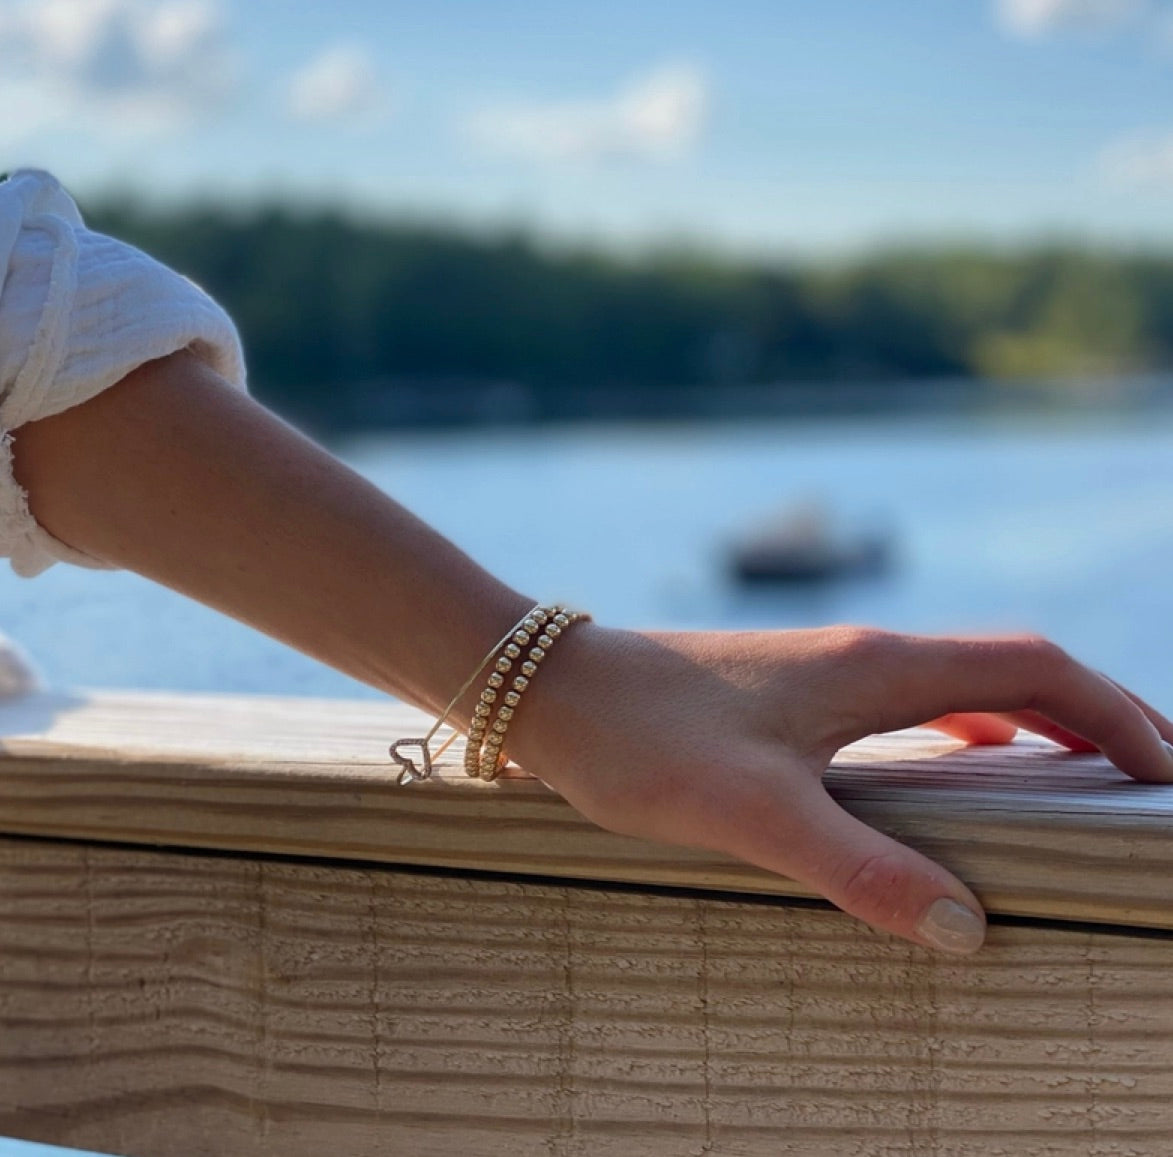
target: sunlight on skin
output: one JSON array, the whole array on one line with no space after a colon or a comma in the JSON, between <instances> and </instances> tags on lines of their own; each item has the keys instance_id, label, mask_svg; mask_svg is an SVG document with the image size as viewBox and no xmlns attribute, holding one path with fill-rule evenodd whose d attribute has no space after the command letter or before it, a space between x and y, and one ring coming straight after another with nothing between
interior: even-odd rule
<instances>
[{"instance_id":1,"label":"sunlight on skin","mask_svg":"<svg viewBox=\"0 0 1173 1157\"><path fill-rule=\"evenodd\" d=\"M945 951L972 953L985 938L980 903L963 882L934 862L847 814L827 793L822 778L837 750L868 735L927 723L968 743L1007 743L1022 726L1079 751L1100 750L1129 776L1146 782L1173 783L1173 725L1141 701L1038 637L962 638L915 636L841 625L810 630L640 632L581 622L552 652L509 730L509 754L604 828L667 843L717 850L802 882L872 926ZM186 354L144 366L89 402L20 428L14 446L16 467L35 515L52 534L88 554L144 575L255 626L336 668L438 714L506 625L523 617L536 601L504 585L378 489ZM470 719L476 687L456 707L456 718Z\"/></svg>"}]
</instances>

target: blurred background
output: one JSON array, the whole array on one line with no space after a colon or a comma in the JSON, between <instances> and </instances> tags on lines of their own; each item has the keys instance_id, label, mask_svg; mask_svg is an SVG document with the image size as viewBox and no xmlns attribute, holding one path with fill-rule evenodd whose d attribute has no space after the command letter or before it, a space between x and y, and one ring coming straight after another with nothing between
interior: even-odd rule
<instances>
[{"instance_id":1,"label":"blurred background","mask_svg":"<svg viewBox=\"0 0 1173 1157\"><path fill-rule=\"evenodd\" d=\"M255 395L327 444L509 581L538 597L567 599L615 625L744 627L863 622L914 632L1041 630L1167 708L1173 701L1173 222L1173 4L1128 0L903 0L691 3L338 0L322 6L239 0L0 0L0 167L45 166L64 179L95 226L142 246L207 287L240 323ZM54 684L357 695L374 693L135 577L58 567L32 582L0 576L0 627L25 644ZM478 499L487 492L515 495L512 521L484 523Z\"/></svg>"},{"instance_id":2,"label":"blurred background","mask_svg":"<svg viewBox=\"0 0 1173 1157\"><path fill-rule=\"evenodd\" d=\"M782 627L854 621L913 631L1042 630L1170 711L1173 693L1173 4L1132 0L726 0L722 3L337 0L315 5L246 0L0 0L0 168L49 167L72 189L95 226L142 246L206 286L240 323L256 395L331 447L509 581L537 597L567 600L618 626ZM59 567L31 582L0 574L0 627L24 643L53 684L338 695L374 692L133 576ZM511 518L490 526L479 514L485 493L514 496Z\"/></svg>"}]
</instances>

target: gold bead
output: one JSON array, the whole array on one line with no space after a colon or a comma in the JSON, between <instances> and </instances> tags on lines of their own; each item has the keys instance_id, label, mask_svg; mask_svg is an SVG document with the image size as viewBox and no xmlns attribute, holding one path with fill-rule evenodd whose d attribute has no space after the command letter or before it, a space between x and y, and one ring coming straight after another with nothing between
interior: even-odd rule
<instances>
[{"instance_id":1,"label":"gold bead","mask_svg":"<svg viewBox=\"0 0 1173 1157\"><path fill-rule=\"evenodd\" d=\"M549 650L569 625L591 616L569 611L562 605L534 608L514 627L497 655L483 661L475 675L490 666L485 686L473 706L473 714L468 726L463 762L466 773L489 780L494 778L509 761L503 749L505 735L521 697ZM452 704L441 716L441 724L456 704ZM519 671L515 677L509 678L514 670Z\"/></svg>"}]
</instances>

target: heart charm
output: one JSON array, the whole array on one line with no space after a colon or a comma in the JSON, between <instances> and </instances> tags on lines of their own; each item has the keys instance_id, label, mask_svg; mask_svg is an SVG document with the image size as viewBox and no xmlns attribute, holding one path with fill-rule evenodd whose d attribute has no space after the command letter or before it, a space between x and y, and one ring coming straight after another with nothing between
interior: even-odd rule
<instances>
[{"instance_id":1,"label":"heart charm","mask_svg":"<svg viewBox=\"0 0 1173 1157\"><path fill-rule=\"evenodd\" d=\"M434 770L426 738L404 738L396 741L388 750L392 760L402 768L397 781L401 787L413 782L427 780ZM422 769L411 759L400 752L400 747L417 746L422 754Z\"/></svg>"}]
</instances>

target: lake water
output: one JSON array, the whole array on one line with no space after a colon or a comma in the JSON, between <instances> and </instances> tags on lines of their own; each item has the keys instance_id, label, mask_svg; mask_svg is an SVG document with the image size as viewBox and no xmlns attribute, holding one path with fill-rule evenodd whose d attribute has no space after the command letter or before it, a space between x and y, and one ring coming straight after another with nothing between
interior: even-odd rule
<instances>
[{"instance_id":1,"label":"lake water","mask_svg":"<svg viewBox=\"0 0 1173 1157\"><path fill-rule=\"evenodd\" d=\"M1030 630L1045 632L1170 712L1173 699L1173 412L1112 417L794 422L403 435L351 443L339 450L350 462L506 579L535 596L573 602L607 623L626 626L787 627L849 621L924 632ZM127 574L88 572L60 566L31 582L0 573L0 628L25 644L52 684L371 696L375 693L249 630ZM816 497L847 520L881 521L897 538L897 564L889 575L808 592L745 593L726 578L726 550L731 539L793 501ZM482 519L485 495L511 496L514 514L503 524ZM49 1153L0 1142L0 1157Z\"/></svg>"}]
</instances>

